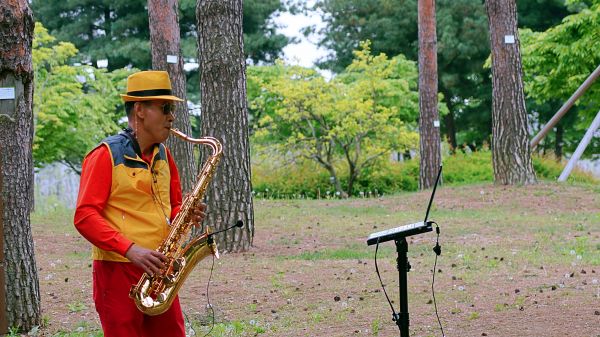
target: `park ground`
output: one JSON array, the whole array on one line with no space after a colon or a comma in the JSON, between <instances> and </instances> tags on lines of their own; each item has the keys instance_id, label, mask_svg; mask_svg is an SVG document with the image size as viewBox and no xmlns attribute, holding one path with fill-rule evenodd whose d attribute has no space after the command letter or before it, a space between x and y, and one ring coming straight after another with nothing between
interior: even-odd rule
<instances>
[{"instance_id":1,"label":"park ground","mask_svg":"<svg viewBox=\"0 0 600 337\"><path fill-rule=\"evenodd\" d=\"M442 254L438 259L435 276L435 297L445 336L600 336L600 186L542 183L535 186L507 187L488 184L439 188L430 217L440 225ZM188 321L190 335L202 336L211 328L212 312L206 309L209 299L217 322L210 336L399 336L375 270L374 247L365 245L370 233L422 220L430 192L425 191L367 199L329 200L255 200L256 231L253 248L243 253L225 253L215 262L207 297L207 284L213 259L207 258L198 265L180 292L182 307ZM41 336L102 336L91 297L90 245L72 228L72 210L48 209L33 214L32 220L43 312L43 324L34 334ZM409 237L409 260L412 268L408 275L410 324L411 336L442 336L435 314L431 289L435 236L433 232ZM390 298L398 310L398 276L393 241L379 246L378 266Z\"/></svg>"}]
</instances>

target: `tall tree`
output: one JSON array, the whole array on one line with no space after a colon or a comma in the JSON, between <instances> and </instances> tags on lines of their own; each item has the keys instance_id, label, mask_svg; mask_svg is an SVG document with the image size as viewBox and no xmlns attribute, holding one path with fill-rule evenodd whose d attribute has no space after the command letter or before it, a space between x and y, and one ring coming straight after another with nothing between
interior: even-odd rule
<instances>
[{"instance_id":1,"label":"tall tree","mask_svg":"<svg viewBox=\"0 0 600 337\"><path fill-rule=\"evenodd\" d=\"M166 70L169 74L174 95L183 99L183 102L176 102L176 118L173 125L186 134L191 135L190 115L188 110L186 96L186 80L183 65L183 59L180 47L180 30L178 21L178 0L148 0L148 8L153 70ZM175 137L171 137L166 141L177 164L181 177L182 188L185 193L192 189L195 177L194 166L193 147L191 143L183 142Z\"/></svg>"},{"instance_id":2,"label":"tall tree","mask_svg":"<svg viewBox=\"0 0 600 337\"><path fill-rule=\"evenodd\" d=\"M90 62L95 66L98 59L108 59L108 69L112 70L131 65L140 69L149 69L151 65L150 58L149 31L147 11L145 10L146 0L119 1L115 0L91 0L57 1L33 0L32 4L37 20L41 21L57 39L73 43L80 52L81 62Z\"/></svg>"},{"instance_id":3,"label":"tall tree","mask_svg":"<svg viewBox=\"0 0 600 337\"><path fill-rule=\"evenodd\" d=\"M150 55L150 33L146 8L147 0L78 0L60 1L32 0L32 6L36 15L36 19L40 21L60 40L72 42L81 52L82 61L91 61L95 66L97 59L108 59L110 70L132 65L140 69L149 69L152 65ZM272 62L281 54L283 47L289 43L289 39L282 34L276 33L276 27L271 18L273 14L286 9L282 0L247 0L244 9L244 35L246 56L256 62ZM181 29L183 56L187 58L197 58L196 34L195 0L180 0L179 22Z\"/></svg>"},{"instance_id":4,"label":"tall tree","mask_svg":"<svg viewBox=\"0 0 600 337\"><path fill-rule=\"evenodd\" d=\"M522 78L522 69L520 51L520 44L517 26L517 9L515 0L485 0L486 8L489 22L490 42L492 53L492 152L495 183L504 185L511 184L531 184L536 182L531 157L531 150L529 142L525 101Z\"/></svg>"},{"instance_id":5,"label":"tall tree","mask_svg":"<svg viewBox=\"0 0 600 337\"><path fill-rule=\"evenodd\" d=\"M239 219L245 221L245 228L225 232L220 238L221 247L228 251L247 250L252 244L254 233L254 222L250 162L248 116L246 93L246 67L243 49L242 12L242 0L199 0L196 9L198 21L198 37L200 68L201 73L202 135L210 135L222 140L224 156L213 180L213 187L207 192L207 204L210 211L207 216L209 222L218 229L233 224Z\"/></svg>"},{"instance_id":6,"label":"tall tree","mask_svg":"<svg viewBox=\"0 0 600 337\"><path fill-rule=\"evenodd\" d=\"M491 132L491 85L489 69L482 67L489 54L488 27L483 0L436 0L436 8L438 47L438 76L439 91L444 94L444 102L448 107L449 113L444 115L441 130L447 138L452 148L459 147L463 144L480 146L489 141ZM372 41L373 54L383 52L391 57L402 53L410 59L417 60L417 0L317 0L317 7L325 13L324 20L325 26L321 31L323 37L320 44L334 52L319 64L336 72L341 72L352 60L352 51L357 47L359 42L368 39ZM565 5L563 0L518 0L519 8L526 8L527 12L520 12L519 20L520 26L540 28L559 23L564 16ZM521 22L521 15L527 16Z\"/></svg>"},{"instance_id":7,"label":"tall tree","mask_svg":"<svg viewBox=\"0 0 600 337\"><path fill-rule=\"evenodd\" d=\"M440 141L440 126L437 93L438 95L437 56L436 19L435 6L435 0L418 0L418 24L419 46L419 104L420 116L419 121L420 143L420 177L419 181L421 189L431 188L435 184L437 171L441 162Z\"/></svg>"},{"instance_id":8,"label":"tall tree","mask_svg":"<svg viewBox=\"0 0 600 337\"><path fill-rule=\"evenodd\" d=\"M30 221L33 192L33 162L32 158L33 120L32 106L33 102L33 84L32 45L34 25L32 13L26 0L3 0L0 4L0 77L0 88L4 88L0 104L0 167L0 227L3 231L3 257L0 270L5 281L2 291L5 295L5 307L0 308L0 313L5 314L7 325L27 331L40 323L40 294Z\"/></svg>"}]
</instances>

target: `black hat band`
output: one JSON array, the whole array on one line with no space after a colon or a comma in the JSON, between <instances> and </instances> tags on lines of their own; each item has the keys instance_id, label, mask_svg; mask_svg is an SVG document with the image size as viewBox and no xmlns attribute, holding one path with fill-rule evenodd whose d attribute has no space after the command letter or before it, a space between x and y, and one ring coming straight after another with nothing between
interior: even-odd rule
<instances>
[{"instance_id":1,"label":"black hat band","mask_svg":"<svg viewBox=\"0 0 600 337\"><path fill-rule=\"evenodd\" d=\"M172 91L169 89L155 89L153 90L144 90L127 92L127 95L131 96L140 97L159 96L163 96L168 95L168 96L172 95Z\"/></svg>"}]
</instances>

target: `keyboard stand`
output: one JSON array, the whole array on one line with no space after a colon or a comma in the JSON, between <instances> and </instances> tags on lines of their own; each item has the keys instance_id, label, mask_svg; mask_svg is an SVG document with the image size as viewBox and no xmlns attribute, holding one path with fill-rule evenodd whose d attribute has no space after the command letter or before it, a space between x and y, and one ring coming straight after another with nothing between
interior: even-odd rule
<instances>
[{"instance_id":1,"label":"keyboard stand","mask_svg":"<svg viewBox=\"0 0 600 337\"><path fill-rule=\"evenodd\" d=\"M397 266L399 274L399 290L400 310L393 318L400 331L400 337L409 337L409 321L408 302L407 279L407 274L410 270L411 266L408 260L407 254L408 248L406 237L402 237L402 238L395 240L396 248L398 256L397 259Z\"/></svg>"}]
</instances>

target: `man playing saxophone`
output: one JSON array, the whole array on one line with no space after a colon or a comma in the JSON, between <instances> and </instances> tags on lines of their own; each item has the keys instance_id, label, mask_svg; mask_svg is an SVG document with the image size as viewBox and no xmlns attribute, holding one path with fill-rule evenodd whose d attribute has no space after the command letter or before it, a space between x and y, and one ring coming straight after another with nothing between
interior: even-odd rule
<instances>
[{"instance_id":1,"label":"man playing saxophone","mask_svg":"<svg viewBox=\"0 0 600 337\"><path fill-rule=\"evenodd\" d=\"M122 336L185 336L184 322L178 298L165 313L155 316L148 316L139 311L129 295L130 287L138 281L144 272L150 275L158 273L168 259L156 249L168 234L170 224L180 210L182 197L178 171L170 152L162 143L168 138L174 119L174 102L183 100L171 94L171 84L166 71L144 71L130 75L127 80L127 94L121 95L125 104L128 120L128 128L118 134L107 138L87 155L82 166L79 194L74 219L75 228L92 244L93 272L93 297L105 337ZM205 204L200 204L192 211L196 222L200 223L204 217Z\"/></svg>"}]
</instances>

